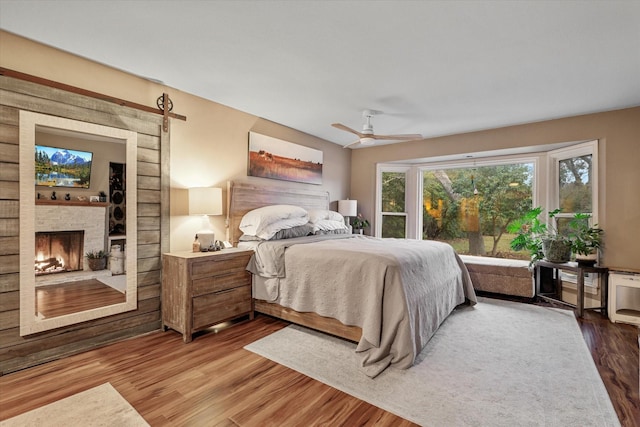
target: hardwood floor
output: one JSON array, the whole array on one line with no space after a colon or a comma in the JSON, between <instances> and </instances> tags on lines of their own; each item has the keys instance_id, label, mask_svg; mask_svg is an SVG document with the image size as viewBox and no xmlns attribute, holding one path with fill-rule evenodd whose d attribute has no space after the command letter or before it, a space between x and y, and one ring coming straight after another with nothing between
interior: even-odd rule
<instances>
[{"instance_id":1,"label":"hardwood floor","mask_svg":"<svg viewBox=\"0 0 640 427\"><path fill-rule=\"evenodd\" d=\"M175 332L155 332L32 368L0 377L0 420L8 418L104 383L109 381L152 426L204 425L208 426L329 425L375 425L412 426L410 422L243 349L244 345L286 326L284 322L260 315L255 320L241 322L232 327L198 335L192 343L183 344L181 335ZM585 318L578 321L623 426L637 426L640 419L640 403L638 386L638 329L630 325L613 324L597 313L587 312Z\"/></svg>"},{"instance_id":2,"label":"hardwood floor","mask_svg":"<svg viewBox=\"0 0 640 427\"><path fill-rule=\"evenodd\" d=\"M125 294L95 279L88 279L74 282L44 286L36 288L36 310L45 318L50 318L120 303L124 303L126 299Z\"/></svg>"}]
</instances>

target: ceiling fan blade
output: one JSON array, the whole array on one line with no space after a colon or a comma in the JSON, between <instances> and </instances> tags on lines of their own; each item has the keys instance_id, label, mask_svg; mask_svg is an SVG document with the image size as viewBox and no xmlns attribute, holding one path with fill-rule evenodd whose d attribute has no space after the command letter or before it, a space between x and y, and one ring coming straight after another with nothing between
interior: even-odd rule
<instances>
[{"instance_id":1,"label":"ceiling fan blade","mask_svg":"<svg viewBox=\"0 0 640 427\"><path fill-rule=\"evenodd\" d=\"M424 137L420 134L403 134L401 135L374 135L370 136L374 139L379 140L414 140L421 139Z\"/></svg>"},{"instance_id":2,"label":"ceiling fan blade","mask_svg":"<svg viewBox=\"0 0 640 427\"><path fill-rule=\"evenodd\" d=\"M332 126L338 129L340 129L354 134L359 136L361 139L363 136L363 134L357 131L342 124L338 123L333 123Z\"/></svg>"},{"instance_id":3,"label":"ceiling fan blade","mask_svg":"<svg viewBox=\"0 0 640 427\"><path fill-rule=\"evenodd\" d=\"M360 140L359 139L354 142L344 146L343 148L347 148L355 145L360 144Z\"/></svg>"}]
</instances>

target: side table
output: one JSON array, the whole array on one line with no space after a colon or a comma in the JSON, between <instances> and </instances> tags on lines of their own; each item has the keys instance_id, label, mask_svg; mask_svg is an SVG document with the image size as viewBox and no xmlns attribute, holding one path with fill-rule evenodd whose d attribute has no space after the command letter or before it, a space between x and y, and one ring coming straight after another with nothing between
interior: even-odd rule
<instances>
[{"instance_id":1,"label":"side table","mask_svg":"<svg viewBox=\"0 0 640 427\"><path fill-rule=\"evenodd\" d=\"M218 323L246 315L253 319L253 308L251 276L245 269L254 251L235 248L230 248L215 252L176 252L163 254L162 287L162 319L163 329L171 328L183 334L183 341L187 343L192 341L194 332L207 328Z\"/></svg>"},{"instance_id":2,"label":"side table","mask_svg":"<svg viewBox=\"0 0 640 427\"><path fill-rule=\"evenodd\" d=\"M601 314L607 317L608 279L608 268L600 266L590 266L584 265L574 262L560 263L556 263L543 260L536 262L536 296L540 297L546 300L555 302L570 306L576 309L577 317L583 317L584 311L584 275L586 272L597 273L600 275L600 282L602 286L600 290L601 298L601 306L587 308L594 310L600 310ZM577 304L575 305L563 301L558 293L561 289L560 282L559 270L565 270L577 273ZM556 283L556 293L541 293L541 267L551 268L554 272L554 280Z\"/></svg>"}]
</instances>

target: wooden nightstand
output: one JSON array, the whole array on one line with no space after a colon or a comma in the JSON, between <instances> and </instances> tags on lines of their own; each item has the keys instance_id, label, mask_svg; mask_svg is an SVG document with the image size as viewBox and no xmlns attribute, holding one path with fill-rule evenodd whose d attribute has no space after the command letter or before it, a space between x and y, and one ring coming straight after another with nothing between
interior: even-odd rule
<instances>
[{"instance_id":1,"label":"wooden nightstand","mask_svg":"<svg viewBox=\"0 0 640 427\"><path fill-rule=\"evenodd\" d=\"M192 341L192 334L207 327L248 314L250 319L253 319L253 309L251 275L244 269L254 251L229 248L215 252L180 252L163 254L162 287L162 315L163 329L170 328L182 333L185 344Z\"/></svg>"}]
</instances>

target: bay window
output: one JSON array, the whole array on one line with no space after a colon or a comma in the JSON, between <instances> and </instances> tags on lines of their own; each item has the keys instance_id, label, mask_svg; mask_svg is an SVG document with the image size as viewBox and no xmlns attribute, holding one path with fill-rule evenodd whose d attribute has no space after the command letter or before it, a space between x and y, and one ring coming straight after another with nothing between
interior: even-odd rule
<instances>
[{"instance_id":1,"label":"bay window","mask_svg":"<svg viewBox=\"0 0 640 427\"><path fill-rule=\"evenodd\" d=\"M509 224L533 207L543 205L545 212L561 208L556 225L561 231L576 212L587 213L596 221L597 203L597 141L568 145L558 150L520 155L499 156L455 161L412 164L378 164L375 236L381 237L395 237L437 240L449 243L461 254L528 260L530 255L525 251L515 252L509 247L513 236L506 231Z\"/></svg>"}]
</instances>

